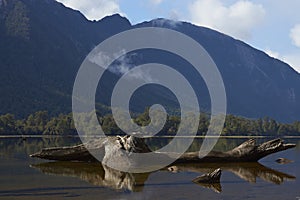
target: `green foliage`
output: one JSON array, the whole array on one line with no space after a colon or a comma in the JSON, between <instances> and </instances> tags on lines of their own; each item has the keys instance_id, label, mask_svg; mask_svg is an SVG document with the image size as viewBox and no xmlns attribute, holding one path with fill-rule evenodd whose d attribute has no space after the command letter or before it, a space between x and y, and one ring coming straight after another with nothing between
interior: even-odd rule
<instances>
[{"instance_id":1,"label":"green foliage","mask_svg":"<svg viewBox=\"0 0 300 200\"><path fill-rule=\"evenodd\" d=\"M0 116L0 134L8 134L17 132L16 121L14 117L15 116L11 114L8 114Z\"/></svg>"},{"instance_id":2,"label":"green foliage","mask_svg":"<svg viewBox=\"0 0 300 200\"><path fill-rule=\"evenodd\" d=\"M72 114L65 115L61 114L57 117L53 117L45 126L43 133L45 135L72 135L76 134L76 130L74 124L72 116Z\"/></svg>"},{"instance_id":3,"label":"green foliage","mask_svg":"<svg viewBox=\"0 0 300 200\"><path fill-rule=\"evenodd\" d=\"M6 31L9 36L13 36L18 37L29 40L29 28L30 30L29 22L28 11L25 4L20 1L16 1L14 5L14 8L9 12L5 22L6 30Z\"/></svg>"},{"instance_id":4,"label":"green foliage","mask_svg":"<svg viewBox=\"0 0 300 200\"><path fill-rule=\"evenodd\" d=\"M29 133L42 134L46 128L46 126L49 122L49 116L47 111L40 111L33 114L29 115L29 117L25 120L23 124L25 125L23 127L24 133Z\"/></svg>"},{"instance_id":5,"label":"green foliage","mask_svg":"<svg viewBox=\"0 0 300 200\"><path fill-rule=\"evenodd\" d=\"M41 135L76 135L77 131L75 127L72 114L61 114L55 117L50 117L47 111L39 111L22 120L18 120L11 114L0 115L0 135L20 134ZM257 119L249 119L232 115L227 115L223 129L222 135L227 136L239 136L243 135L250 136L282 136L293 135L295 136L300 134L300 120L290 124L277 123L279 122L269 118ZM80 115L80 120L83 124L77 124L80 131L87 133L88 132L97 134L99 126L94 123L97 119L106 135L124 135L125 133L117 126L113 116L109 114L103 116L99 116L94 119L92 113ZM168 115L163 128L158 135L167 135L172 136L176 135L179 128L181 128L186 131L185 135L189 135L189 131L194 131L192 127L189 127L188 123L182 124L179 116ZM149 116L149 109L145 109L144 113L138 114L132 114L133 117L132 122L134 122L140 126L146 126L150 124L151 120ZM206 135L210 121L210 116L204 113L201 113L197 135ZM123 129L131 130L130 123L123 123ZM192 118L192 114L183 117L189 122ZM218 117L213 118L214 123L218 122ZM153 121L153 123L159 123L159 121ZM154 115L158 115L161 113L154 113ZM119 113L122 117L122 112Z\"/></svg>"}]
</instances>

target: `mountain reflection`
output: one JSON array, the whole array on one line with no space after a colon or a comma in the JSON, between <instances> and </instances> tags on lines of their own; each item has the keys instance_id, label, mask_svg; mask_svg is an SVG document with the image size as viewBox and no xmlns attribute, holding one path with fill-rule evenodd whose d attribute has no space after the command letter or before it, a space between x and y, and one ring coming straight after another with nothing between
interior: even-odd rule
<instances>
[{"instance_id":1,"label":"mountain reflection","mask_svg":"<svg viewBox=\"0 0 300 200\"><path fill-rule=\"evenodd\" d=\"M135 192L142 191L145 183L151 173L138 174L122 172L108 167L99 163L63 162L51 162L47 163L43 163L30 166L41 171L42 173L47 174L76 177L96 186L106 187L117 190L127 190ZM224 171L230 172L251 183L256 183L258 177L259 178L270 183L281 184L287 180L293 180L297 178L294 176L274 170L257 163L208 163L204 164L192 164L176 165L175 168L179 171L185 171L199 173L207 173L219 168L220 168ZM197 184L203 187L212 189L216 192L221 192L222 188L221 184ZM163 169L163 171L167 171L167 169Z\"/></svg>"}]
</instances>

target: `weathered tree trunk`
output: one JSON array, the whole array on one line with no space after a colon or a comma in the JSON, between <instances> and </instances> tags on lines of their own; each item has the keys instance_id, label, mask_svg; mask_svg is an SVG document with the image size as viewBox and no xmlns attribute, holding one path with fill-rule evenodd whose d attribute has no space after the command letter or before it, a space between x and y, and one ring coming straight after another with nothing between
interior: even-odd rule
<instances>
[{"instance_id":1,"label":"weathered tree trunk","mask_svg":"<svg viewBox=\"0 0 300 200\"><path fill-rule=\"evenodd\" d=\"M264 143L260 145L256 145L256 141L254 139L250 139L239 146L231 150L226 152L222 152L212 151L204 157L199 157L199 152L192 152L183 154L175 163L187 163L210 162L256 162L262 158L274 153L286 150L297 146L294 144L285 144L283 140L279 139L275 139Z\"/></svg>"},{"instance_id":2,"label":"weathered tree trunk","mask_svg":"<svg viewBox=\"0 0 300 200\"><path fill-rule=\"evenodd\" d=\"M44 159L50 160L65 161L85 161L89 162L90 161L97 161L90 153L85 147L83 144L79 145L70 147L65 147L45 148L41 150L43 151L30 155L30 157L34 157ZM102 150L104 151L101 147L100 150Z\"/></svg>"},{"instance_id":3,"label":"weathered tree trunk","mask_svg":"<svg viewBox=\"0 0 300 200\"><path fill-rule=\"evenodd\" d=\"M202 186L202 187L211 189L218 193L222 192L222 187L220 183L220 181L222 172L223 171L219 168L212 172L199 176L192 180L193 182Z\"/></svg>"},{"instance_id":4,"label":"weathered tree trunk","mask_svg":"<svg viewBox=\"0 0 300 200\"><path fill-rule=\"evenodd\" d=\"M183 154L180 158L176 160L173 164L185 163L220 162L255 162L268 155L295 147L295 144L284 144L284 141L280 139L271 140L260 145L256 145L255 139L250 139L232 150L225 152L221 152L213 151L204 157L199 157L199 152L191 152ZM87 144L87 145L91 145L90 151L96 151L97 155L102 155L106 161L112 160L116 160L117 151L122 149L128 152L128 158L131 152L142 153L146 153L151 151L142 139L131 136L125 136L123 137L117 136L115 137L109 137L97 140ZM50 160L69 161L96 161L96 159L90 154L85 145L81 144L73 147L60 147L43 149L42 151L29 156ZM168 158L171 155L169 154L160 153ZM124 155L120 154L123 160Z\"/></svg>"},{"instance_id":5,"label":"weathered tree trunk","mask_svg":"<svg viewBox=\"0 0 300 200\"><path fill-rule=\"evenodd\" d=\"M202 175L197 177L193 180L193 182L198 183L206 183L211 184L220 183L221 173L222 175L222 170L219 168L217 169L212 172L205 174Z\"/></svg>"}]
</instances>

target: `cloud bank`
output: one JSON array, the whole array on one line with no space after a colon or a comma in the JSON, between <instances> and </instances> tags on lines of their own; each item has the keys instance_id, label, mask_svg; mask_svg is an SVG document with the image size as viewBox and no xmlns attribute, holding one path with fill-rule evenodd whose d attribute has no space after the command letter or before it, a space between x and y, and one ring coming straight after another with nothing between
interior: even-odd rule
<instances>
[{"instance_id":1,"label":"cloud bank","mask_svg":"<svg viewBox=\"0 0 300 200\"><path fill-rule=\"evenodd\" d=\"M219 31L240 39L245 40L251 38L251 31L257 26L261 24L264 19L266 13L262 5L253 3L249 1L238 1L232 5L226 6L219 0L195 0L189 7L192 22L198 25L205 26Z\"/></svg>"},{"instance_id":2,"label":"cloud bank","mask_svg":"<svg viewBox=\"0 0 300 200\"><path fill-rule=\"evenodd\" d=\"M290 37L292 40L294 45L298 47L300 47L300 24L296 24L290 31Z\"/></svg>"},{"instance_id":3,"label":"cloud bank","mask_svg":"<svg viewBox=\"0 0 300 200\"><path fill-rule=\"evenodd\" d=\"M66 6L72 8L76 10L80 10L89 20L98 20L108 15L111 15L117 13L121 13L120 10L119 3L118 5L118 0L57 0L57 1L62 3Z\"/></svg>"}]
</instances>

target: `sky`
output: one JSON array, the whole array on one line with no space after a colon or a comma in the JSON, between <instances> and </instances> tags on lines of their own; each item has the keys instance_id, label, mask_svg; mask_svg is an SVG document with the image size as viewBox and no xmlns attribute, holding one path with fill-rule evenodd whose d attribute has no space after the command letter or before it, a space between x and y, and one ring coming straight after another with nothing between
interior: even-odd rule
<instances>
[{"instance_id":1,"label":"sky","mask_svg":"<svg viewBox=\"0 0 300 200\"><path fill-rule=\"evenodd\" d=\"M266 52L271 56L279 59L291 65L296 71L300 72L300 1L298 0L236 0L56 0L67 6L80 11L90 20L99 20L105 16L117 13L127 17L132 24L136 24L141 22L163 17L169 19L190 22L197 25L208 27L231 36L247 43L256 48Z\"/></svg>"}]
</instances>

